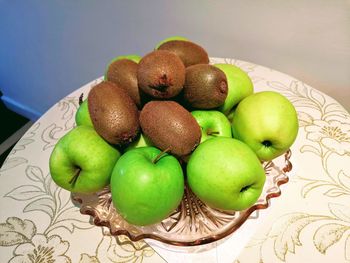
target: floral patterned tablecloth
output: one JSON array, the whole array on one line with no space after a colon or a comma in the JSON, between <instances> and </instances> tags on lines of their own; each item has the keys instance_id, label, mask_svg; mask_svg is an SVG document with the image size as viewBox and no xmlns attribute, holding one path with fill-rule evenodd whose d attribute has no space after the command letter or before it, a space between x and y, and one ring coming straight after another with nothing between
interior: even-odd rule
<instances>
[{"instance_id":1,"label":"floral patterned tablecloth","mask_svg":"<svg viewBox=\"0 0 350 263\"><path fill-rule=\"evenodd\" d=\"M253 219L258 225L258 229L236 258L231 258L230 247L208 245L208 250L213 256L193 257L182 253L181 260L188 262L305 262L350 262L350 114L333 99L301 82L282 73L255 64L237 60L212 58L211 63L231 63L237 65L247 72L253 80L255 91L274 90L283 94L293 103L297 110L300 124L298 137L292 148L294 169L289 182L282 189L282 195L272 200L270 207L264 211L264 217ZM102 80L100 78L80 88L57 103L31 127L15 146L0 170L0 262L77 262L81 263L136 262L177 262L176 258L177 252L163 253L161 249L154 249L144 241L132 242L124 236L111 237L107 228L92 225L89 216L81 215L78 207L71 202L70 193L56 186L49 175L48 160L53 147L59 138L75 126L74 118L78 105L78 98L82 92L87 93L91 86Z\"/></svg>"}]
</instances>

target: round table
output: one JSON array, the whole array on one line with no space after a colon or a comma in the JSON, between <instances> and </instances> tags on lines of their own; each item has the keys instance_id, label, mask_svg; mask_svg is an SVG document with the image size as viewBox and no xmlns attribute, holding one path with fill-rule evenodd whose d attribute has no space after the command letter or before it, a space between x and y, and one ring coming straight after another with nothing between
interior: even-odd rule
<instances>
[{"instance_id":1,"label":"round table","mask_svg":"<svg viewBox=\"0 0 350 263\"><path fill-rule=\"evenodd\" d=\"M300 127L297 139L291 149L293 167L289 182L281 187L282 195L271 200L270 208L260 210L256 217L246 221L241 228L225 239L210 244L197 247L179 247L168 246L151 240L132 242L125 236L111 237L107 228L94 226L90 221L90 216L80 214L78 207L72 203L69 192L56 186L49 174L48 159L57 140L75 126L75 114L78 107L78 98L83 91L86 95L90 88L99 82L101 78L87 84L61 100L39 119L26 133L15 146L0 170L0 262L47 262L98 262L102 263L117 262L248 262L350 262L350 115L339 103L321 92L289 76L265 67L243 61L230 59L212 58L210 63L228 63L237 65L249 74L254 84L255 91L274 90L286 96L294 105L298 113Z\"/></svg>"}]
</instances>

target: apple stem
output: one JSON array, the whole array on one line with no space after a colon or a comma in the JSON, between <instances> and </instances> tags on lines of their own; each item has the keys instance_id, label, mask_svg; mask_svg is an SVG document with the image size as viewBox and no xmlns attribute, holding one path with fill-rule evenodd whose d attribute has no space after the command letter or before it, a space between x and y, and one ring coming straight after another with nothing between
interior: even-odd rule
<instances>
[{"instance_id":1,"label":"apple stem","mask_svg":"<svg viewBox=\"0 0 350 263\"><path fill-rule=\"evenodd\" d=\"M79 95L79 104L80 106L83 102L84 93L81 93L80 97Z\"/></svg>"},{"instance_id":2,"label":"apple stem","mask_svg":"<svg viewBox=\"0 0 350 263\"><path fill-rule=\"evenodd\" d=\"M76 183L77 179L79 176L81 170L79 167L75 172L75 173L71 179L70 178L69 184L75 185L74 184Z\"/></svg>"},{"instance_id":3,"label":"apple stem","mask_svg":"<svg viewBox=\"0 0 350 263\"><path fill-rule=\"evenodd\" d=\"M208 130L207 135L215 135L220 133L217 131L209 131Z\"/></svg>"},{"instance_id":4,"label":"apple stem","mask_svg":"<svg viewBox=\"0 0 350 263\"><path fill-rule=\"evenodd\" d=\"M165 154L169 152L171 148L169 147L167 148L163 151L161 152L153 159L152 163L154 163L154 164L158 162Z\"/></svg>"},{"instance_id":5,"label":"apple stem","mask_svg":"<svg viewBox=\"0 0 350 263\"><path fill-rule=\"evenodd\" d=\"M265 140L261 143L266 147L270 147L272 145L271 141L267 140Z\"/></svg>"}]
</instances>

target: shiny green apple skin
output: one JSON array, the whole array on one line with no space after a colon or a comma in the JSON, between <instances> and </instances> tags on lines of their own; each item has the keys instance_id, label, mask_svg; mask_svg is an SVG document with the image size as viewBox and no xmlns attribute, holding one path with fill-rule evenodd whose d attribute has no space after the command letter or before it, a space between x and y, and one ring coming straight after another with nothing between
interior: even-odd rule
<instances>
[{"instance_id":1,"label":"shiny green apple skin","mask_svg":"<svg viewBox=\"0 0 350 263\"><path fill-rule=\"evenodd\" d=\"M217 67L222 70L225 74L227 78L228 88L228 93L225 101L223 105L219 107L219 111L223 112L226 115L228 115L231 109L236 105L244 98L252 94L254 91L253 83L247 73L240 68L234 65L230 64L213 64Z\"/></svg>"},{"instance_id":2,"label":"shiny green apple skin","mask_svg":"<svg viewBox=\"0 0 350 263\"><path fill-rule=\"evenodd\" d=\"M77 126L62 137L56 144L50 156L49 165L51 176L55 183L61 187L72 192L85 193L92 193L100 190L109 184L112 171L116 162L120 156L119 151L114 148L99 136L93 128L88 126ZM73 179L77 173L79 173L75 181Z\"/></svg>"},{"instance_id":3,"label":"shiny green apple skin","mask_svg":"<svg viewBox=\"0 0 350 263\"><path fill-rule=\"evenodd\" d=\"M113 203L116 209L127 222L136 225L150 225L159 222L164 219L177 208L182 199L184 191L184 181L183 172L180 164L176 158L168 154L163 155L155 164L153 161L162 151L154 147L142 147L136 148L125 153L122 156L118 161L113 171L111 179L111 190Z\"/></svg>"},{"instance_id":4,"label":"shiny green apple skin","mask_svg":"<svg viewBox=\"0 0 350 263\"><path fill-rule=\"evenodd\" d=\"M262 91L251 95L242 100L237 107L232 125L233 137L245 142L256 153L260 160L265 161L271 160L283 154L289 149L296 139L298 132L298 122L297 113L291 102L285 97L278 92L270 91Z\"/></svg>"},{"instance_id":5,"label":"shiny green apple skin","mask_svg":"<svg viewBox=\"0 0 350 263\"><path fill-rule=\"evenodd\" d=\"M231 125L226 116L222 113L218 111L212 110L197 110L191 112L192 116L194 117L201 128L202 135L201 138L201 143L209 139L222 136L232 138Z\"/></svg>"},{"instance_id":6,"label":"shiny green apple skin","mask_svg":"<svg viewBox=\"0 0 350 263\"><path fill-rule=\"evenodd\" d=\"M88 106L87 99L85 99L81 104L78 109L75 116L75 121L78 126L82 126L81 125L93 127L93 124L88 110Z\"/></svg>"},{"instance_id":7,"label":"shiny green apple skin","mask_svg":"<svg viewBox=\"0 0 350 263\"><path fill-rule=\"evenodd\" d=\"M157 49L163 44L167 42L175 40L187 41L189 40L185 37L179 36L172 36L167 38L166 38L161 41L156 45L155 50Z\"/></svg>"},{"instance_id":8,"label":"shiny green apple skin","mask_svg":"<svg viewBox=\"0 0 350 263\"><path fill-rule=\"evenodd\" d=\"M256 202L261 194L266 178L264 170L259 160L253 151L241 141L231 138L218 137L206 141L199 145L192 154L187 165L187 174L188 184L197 197L209 206L221 210L234 210L239 211L250 207Z\"/></svg>"},{"instance_id":9,"label":"shiny green apple skin","mask_svg":"<svg viewBox=\"0 0 350 263\"><path fill-rule=\"evenodd\" d=\"M118 56L112 59L108 64L105 70L104 76L104 80L107 80L107 72L110 65L114 62L118 60L124 59L128 59L134 61L135 63L139 63L139 61L143 58L140 56L135 54L132 54L128 55L124 55Z\"/></svg>"},{"instance_id":10,"label":"shiny green apple skin","mask_svg":"<svg viewBox=\"0 0 350 263\"><path fill-rule=\"evenodd\" d=\"M132 150L133 149L142 147L153 146L152 142L143 134L141 132L137 139L130 144L128 146L125 150L126 151Z\"/></svg>"}]
</instances>

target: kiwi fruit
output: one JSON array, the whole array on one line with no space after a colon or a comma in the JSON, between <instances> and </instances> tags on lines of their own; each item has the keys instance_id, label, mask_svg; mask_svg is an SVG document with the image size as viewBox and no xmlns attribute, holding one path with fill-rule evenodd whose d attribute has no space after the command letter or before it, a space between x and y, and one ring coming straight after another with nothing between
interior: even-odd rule
<instances>
[{"instance_id":1,"label":"kiwi fruit","mask_svg":"<svg viewBox=\"0 0 350 263\"><path fill-rule=\"evenodd\" d=\"M158 47L158 50L166 50L172 52L178 56L180 57L180 58L183 62L185 66L186 67L197 64L208 64L209 62L209 58L207 53L204 48L203 48L197 44L190 41L182 40L171 40L173 41L168 41L162 44Z\"/></svg>"},{"instance_id":2,"label":"kiwi fruit","mask_svg":"<svg viewBox=\"0 0 350 263\"><path fill-rule=\"evenodd\" d=\"M88 108L91 119L96 132L108 142L112 144L122 146L131 142L138 135L140 127L139 124L139 115L137 106L125 90L114 83L109 81L103 81L92 88L89 93L88 98Z\"/></svg>"},{"instance_id":3,"label":"kiwi fruit","mask_svg":"<svg viewBox=\"0 0 350 263\"><path fill-rule=\"evenodd\" d=\"M109 81L113 82L122 88L126 90L129 95L134 101L139 108L141 107L141 101L140 94L137 81L137 72L138 64L130 59L120 59L112 62L108 67L105 75L105 79Z\"/></svg>"},{"instance_id":4,"label":"kiwi fruit","mask_svg":"<svg viewBox=\"0 0 350 263\"><path fill-rule=\"evenodd\" d=\"M184 156L190 154L200 142L201 138L201 129L196 120L186 109L176 102L172 101L149 101L143 108L140 113L140 123L143 134L145 134L155 146L164 151L166 150L178 157Z\"/></svg>"},{"instance_id":5,"label":"kiwi fruit","mask_svg":"<svg viewBox=\"0 0 350 263\"><path fill-rule=\"evenodd\" d=\"M175 96L180 93L183 87L185 80L185 67L183 63L180 58L173 53L168 51L161 50L157 50L150 53L143 57L139 63L137 71L137 79L139 87L142 91L148 94L154 98L163 99L167 99Z\"/></svg>"},{"instance_id":6,"label":"kiwi fruit","mask_svg":"<svg viewBox=\"0 0 350 263\"><path fill-rule=\"evenodd\" d=\"M168 37L162 40L156 44L155 49L157 49L163 44L166 42L172 41L174 40L178 40L189 41L189 39L185 37L181 36L170 36L172 37Z\"/></svg>"},{"instance_id":7,"label":"kiwi fruit","mask_svg":"<svg viewBox=\"0 0 350 263\"><path fill-rule=\"evenodd\" d=\"M185 84L183 88L183 98L186 103L191 107L197 109L212 109L218 107L223 104L227 96L228 92L227 78L224 72L216 67L208 64L198 64L186 68L186 73Z\"/></svg>"}]
</instances>

